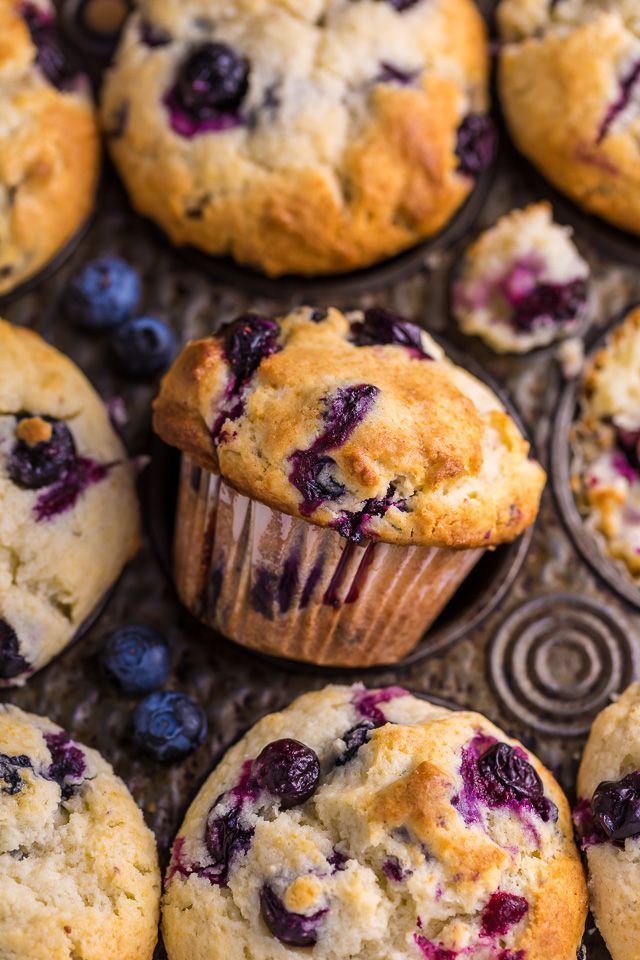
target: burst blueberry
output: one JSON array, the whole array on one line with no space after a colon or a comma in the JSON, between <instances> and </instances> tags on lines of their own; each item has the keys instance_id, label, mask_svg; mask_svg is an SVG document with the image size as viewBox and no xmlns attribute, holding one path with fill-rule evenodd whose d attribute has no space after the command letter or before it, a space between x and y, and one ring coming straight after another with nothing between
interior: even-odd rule
<instances>
[{"instance_id":1,"label":"burst blueberry","mask_svg":"<svg viewBox=\"0 0 640 960\"><path fill-rule=\"evenodd\" d=\"M22 6L21 11L30 33L32 41L37 50L36 61L48 80L60 90L68 90L74 87L79 73L70 65L60 44L56 23L53 14L39 7L33 3L27 3Z\"/></svg>"},{"instance_id":2,"label":"burst blueberry","mask_svg":"<svg viewBox=\"0 0 640 960\"><path fill-rule=\"evenodd\" d=\"M132 317L140 301L141 295L141 285L139 276L135 269L122 259L117 257L102 257L86 264L70 283L64 295L64 305L67 315L80 326L90 329L101 330L113 329Z\"/></svg>"},{"instance_id":3,"label":"burst blueberry","mask_svg":"<svg viewBox=\"0 0 640 960\"><path fill-rule=\"evenodd\" d=\"M86 770L86 762L84 753L71 739L66 731L61 731L57 733L45 733L44 737L51 755L51 763L47 772L47 777L57 783L61 787L62 800L68 800L74 795L83 780Z\"/></svg>"},{"instance_id":4,"label":"burst blueberry","mask_svg":"<svg viewBox=\"0 0 640 960\"><path fill-rule=\"evenodd\" d=\"M345 744L345 748L338 757L335 762L335 766L342 766L349 762L357 753L364 744L368 741L371 731L381 725L380 723L370 719L366 719L347 730L341 737Z\"/></svg>"},{"instance_id":5,"label":"burst blueberry","mask_svg":"<svg viewBox=\"0 0 640 960\"><path fill-rule=\"evenodd\" d=\"M241 800L236 802L226 795L222 795L209 813L205 833L205 844L213 862L207 869L207 875L212 883L226 887L230 867L237 856L248 851L254 832L253 826L241 822L243 805Z\"/></svg>"},{"instance_id":6,"label":"burst blueberry","mask_svg":"<svg viewBox=\"0 0 640 960\"><path fill-rule=\"evenodd\" d=\"M613 843L623 844L626 839L640 836L640 771L636 771L617 781L604 781L599 784L593 795L591 809L596 830Z\"/></svg>"},{"instance_id":7,"label":"burst blueberry","mask_svg":"<svg viewBox=\"0 0 640 960\"><path fill-rule=\"evenodd\" d=\"M459 171L472 176L477 176L489 167L495 158L497 147L497 137L496 130L490 118L484 114L469 114L458 128L456 146L456 154L459 160Z\"/></svg>"},{"instance_id":8,"label":"burst blueberry","mask_svg":"<svg viewBox=\"0 0 640 960\"><path fill-rule=\"evenodd\" d=\"M175 90L175 94L178 105L186 114L195 120L205 121L221 113L233 113L237 112L248 90L249 72L249 62L228 45L220 42L208 42L201 45L191 52L180 68Z\"/></svg>"},{"instance_id":9,"label":"burst blueberry","mask_svg":"<svg viewBox=\"0 0 640 960\"><path fill-rule=\"evenodd\" d=\"M261 911L264 922L272 934L283 943L290 946L312 946L318 941L318 928L322 919L328 913L327 909L322 909L310 915L297 914L287 910L283 902L269 885L264 885L260 894Z\"/></svg>"},{"instance_id":10,"label":"burst blueberry","mask_svg":"<svg viewBox=\"0 0 640 960\"><path fill-rule=\"evenodd\" d=\"M153 758L162 762L170 762L181 759L191 753L202 743L207 731L207 722L203 711L189 696L176 692L163 691L150 694L138 704L133 719L133 739L138 746Z\"/></svg>"},{"instance_id":11,"label":"burst blueberry","mask_svg":"<svg viewBox=\"0 0 640 960\"><path fill-rule=\"evenodd\" d=\"M120 628L109 635L101 653L101 667L106 676L126 693L132 694L149 692L163 685L169 673L171 664L169 647L165 638L159 632L149 625L134 624Z\"/></svg>"},{"instance_id":12,"label":"burst blueberry","mask_svg":"<svg viewBox=\"0 0 640 960\"><path fill-rule=\"evenodd\" d=\"M317 755L311 748L296 740L286 738L272 742L265 747L255 761L252 773L258 783L278 800L282 809L288 809L303 803L315 793L320 779L320 765Z\"/></svg>"},{"instance_id":13,"label":"burst blueberry","mask_svg":"<svg viewBox=\"0 0 640 960\"><path fill-rule=\"evenodd\" d=\"M350 328L350 340L359 347L366 346L392 344L403 346L415 351L426 359L433 359L424 349L422 341L422 333L420 327L403 317L384 308L377 307L364 310L363 320L352 322Z\"/></svg>"},{"instance_id":14,"label":"burst blueberry","mask_svg":"<svg viewBox=\"0 0 640 960\"><path fill-rule=\"evenodd\" d=\"M157 375L169 366L177 350L177 341L175 333L166 323L156 317L139 317L127 321L116 329L111 338L111 348L117 367L123 375L132 379L144 379Z\"/></svg>"},{"instance_id":15,"label":"burst blueberry","mask_svg":"<svg viewBox=\"0 0 640 960\"><path fill-rule=\"evenodd\" d=\"M20 647L18 637L15 631L7 621L0 617L0 680L11 680L28 671L30 667L29 662L19 653Z\"/></svg>"},{"instance_id":16,"label":"burst blueberry","mask_svg":"<svg viewBox=\"0 0 640 960\"><path fill-rule=\"evenodd\" d=\"M24 412L16 417L16 432L17 439L12 448L7 463L8 474L13 482L22 488L33 490L49 486L58 480L69 470L76 460L76 450L73 436L65 423L53 417L37 415Z\"/></svg>"},{"instance_id":17,"label":"burst blueberry","mask_svg":"<svg viewBox=\"0 0 640 960\"><path fill-rule=\"evenodd\" d=\"M224 329L224 354L239 384L245 382L255 373L263 359L280 350L277 340L280 330L277 322L263 315L250 313L239 317Z\"/></svg>"}]
</instances>

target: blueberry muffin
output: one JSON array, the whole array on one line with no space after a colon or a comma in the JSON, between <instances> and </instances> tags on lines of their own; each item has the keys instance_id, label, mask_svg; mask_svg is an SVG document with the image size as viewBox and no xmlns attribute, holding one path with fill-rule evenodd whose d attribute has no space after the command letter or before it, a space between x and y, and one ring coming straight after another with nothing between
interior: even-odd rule
<instances>
[{"instance_id":1,"label":"blueberry muffin","mask_svg":"<svg viewBox=\"0 0 640 960\"><path fill-rule=\"evenodd\" d=\"M21 683L58 653L70 640L113 583L138 546L139 523L133 471L100 398L74 364L31 332L0 320L0 686Z\"/></svg>"},{"instance_id":2,"label":"blueberry muffin","mask_svg":"<svg viewBox=\"0 0 640 960\"><path fill-rule=\"evenodd\" d=\"M627 574L640 583L640 308L634 308L613 332L604 347L597 352L587 366L580 395L580 415L573 427L571 445L573 454L572 471L572 485L587 526L597 537L605 552L620 563Z\"/></svg>"},{"instance_id":3,"label":"blueberry muffin","mask_svg":"<svg viewBox=\"0 0 640 960\"><path fill-rule=\"evenodd\" d=\"M636 683L629 687L618 701L601 712L594 722L583 756L578 778L578 801L574 816L588 863L591 908L613 960L637 960L640 937L640 685Z\"/></svg>"},{"instance_id":4,"label":"blueberry muffin","mask_svg":"<svg viewBox=\"0 0 640 960\"><path fill-rule=\"evenodd\" d=\"M518 148L557 187L585 209L628 231L640 232L640 19L637 0L500 0L497 16L503 42L499 63L499 93L509 129Z\"/></svg>"},{"instance_id":5,"label":"blueberry muffin","mask_svg":"<svg viewBox=\"0 0 640 960\"><path fill-rule=\"evenodd\" d=\"M59 45L53 6L46 0L0 0L0 295L7 293L45 266L78 231L92 210L100 165L99 136L87 80L68 63Z\"/></svg>"},{"instance_id":6,"label":"blueberry muffin","mask_svg":"<svg viewBox=\"0 0 640 960\"><path fill-rule=\"evenodd\" d=\"M104 87L102 117L110 149L137 210L156 221L177 245L189 244L215 255L227 255L270 275L331 273L362 267L403 250L443 228L468 195L477 176L493 159L495 133L487 117L487 46L484 23L472 0L202 0L138 0Z\"/></svg>"},{"instance_id":7,"label":"blueberry muffin","mask_svg":"<svg viewBox=\"0 0 640 960\"><path fill-rule=\"evenodd\" d=\"M170 960L215 960L220 957L276 960L301 953L291 949L308 947L313 958L367 957L376 960L392 957L420 960L575 960L587 910L586 884L573 840L569 808L557 783L540 762L481 715L435 707L397 687L374 690L336 685L300 697L287 710L263 718L229 751L198 793L174 843L163 906L163 933Z\"/></svg>"},{"instance_id":8,"label":"blueberry muffin","mask_svg":"<svg viewBox=\"0 0 640 960\"><path fill-rule=\"evenodd\" d=\"M397 660L411 648L485 550L514 539L535 520L545 475L529 454L529 446L490 388L448 360L440 347L416 325L380 307L348 313L304 307L276 320L253 313L239 318L216 335L187 345L165 378L154 407L155 432L182 452L182 475L176 531L176 577L181 598L197 616L248 646L298 659L359 665Z\"/></svg>"},{"instance_id":9,"label":"blueberry muffin","mask_svg":"<svg viewBox=\"0 0 640 960\"><path fill-rule=\"evenodd\" d=\"M526 352L576 332L586 313L589 267L579 254L571 238L571 230L553 222L551 205L542 201L505 215L473 243L463 259L458 277L453 287L453 311L464 333L479 335L497 352Z\"/></svg>"},{"instance_id":10,"label":"blueberry muffin","mask_svg":"<svg viewBox=\"0 0 640 960\"><path fill-rule=\"evenodd\" d=\"M5 960L151 960L156 940L160 885L155 842L125 784L115 775L110 765L95 751L75 742L67 733L47 719L28 714L11 705L0 705L0 955Z\"/></svg>"}]
</instances>

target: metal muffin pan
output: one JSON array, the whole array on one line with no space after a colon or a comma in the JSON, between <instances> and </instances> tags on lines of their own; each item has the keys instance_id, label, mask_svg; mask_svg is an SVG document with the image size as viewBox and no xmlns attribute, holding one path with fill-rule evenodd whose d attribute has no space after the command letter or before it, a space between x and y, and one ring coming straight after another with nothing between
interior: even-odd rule
<instances>
[{"instance_id":1,"label":"metal muffin pan","mask_svg":"<svg viewBox=\"0 0 640 960\"><path fill-rule=\"evenodd\" d=\"M163 865L187 806L222 749L266 713L282 707L304 691L359 678L353 671L325 672L255 656L221 638L216 639L182 609L155 555L148 532L139 557L128 567L103 614L83 636L21 689L0 691L0 699L49 716L79 739L99 749L127 782L156 835ZM480 622L474 622L442 652L423 656L398 668L377 668L361 677L369 686L399 683L419 693L480 711L527 744L553 770L572 797L580 753L592 716L638 672L640 610L608 585L578 549L549 486L523 563L495 608ZM81 333L69 326L58 307L67 280L84 261L106 252L120 254L138 266L145 286L143 310L169 319L183 339L209 334L219 323L252 308L277 314L301 300L279 284L259 295L196 269L134 216L112 173L107 174L95 223L70 259L26 294L3 301L2 311L11 321L30 325L79 363L105 397L122 396L130 417L124 429L132 454L147 454L151 451L150 403L157 386L121 381L110 368L105 338ZM100 679L95 657L108 631L129 622L152 622L168 636L174 656L169 686L191 694L207 712L210 732L205 745L181 764L163 768L136 752L129 734L135 699L114 694ZM476 338L463 338L464 362L478 359L514 402L544 464L548 463L560 397L565 387L551 349L526 356L495 356ZM420 270L371 296L371 290L321 295L340 306L381 305L415 317L436 335L447 334L461 344L447 310L450 273L460 246L440 249L427 270ZM598 308L589 322L593 336L626 304L640 300L640 274L579 227L576 234L593 268ZM477 225L487 227L509 209L547 196L520 162L504 150ZM588 960L605 960L609 956L589 922L585 941ZM149 486L141 494L148 509ZM554 465L553 484L557 491L559 481Z\"/></svg>"}]
</instances>

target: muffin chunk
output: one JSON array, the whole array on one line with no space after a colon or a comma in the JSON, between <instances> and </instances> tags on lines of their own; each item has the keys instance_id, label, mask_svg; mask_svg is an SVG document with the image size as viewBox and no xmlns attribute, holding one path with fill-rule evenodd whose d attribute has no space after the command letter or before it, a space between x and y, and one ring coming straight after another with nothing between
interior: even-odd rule
<instances>
[{"instance_id":1,"label":"muffin chunk","mask_svg":"<svg viewBox=\"0 0 640 960\"><path fill-rule=\"evenodd\" d=\"M591 908L613 960L636 960L640 938L640 683L629 687L619 700L601 712L594 722L583 756L578 778L578 803L574 816L588 863Z\"/></svg>"},{"instance_id":2,"label":"muffin chunk","mask_svg":"<svg viewBox=\"0 0 640 960\"><path fill-rule=\"evenodd\" d=\"M495 132L487 116L487 42L483 19L470 0L230 0L138 0L103 91L102 117L110 149L137 210L159 223L176 245L190 244L214 255L227 255L269 274L318 274L351 270L397 253L441 229L467 197L478 174L492 161Z\"/></svg>"},{"instance_id":3,"label":"muffin chunk","mask_svg":"<svg viewBox=\"0 0 640 960\"><path fill-rule=\"evenodd\" d=\"M32 332L0 321L0 686L18 684L44 665L70 641L138 548L139 521L132 466L98 395L75 365Z\"/></svg>"},{"instance_id":4,"label":"muffin chunk","mask_svg":"<svg viewBox=\"0 0 640 960\"><path fill-rule=\"evenodd\" d=\"M62 52L57 35L54 7L46 0L0 0L0 295L7 293L42 269L80 228L92 211L100 164L100 149L97 125L87 79L72 68Z\"/></svg>"},{"instance_id":5,"label":"muffin chunk","mask_svg":"<svg viewBox=\"0 0 640 960\"><path fill-rule=\"evenodd\" d=\"M637 0L501 0L497 14L503 42L499 63L499 93L510 132L518 147L555 186L583 207L624 229L640 234L640 17Z\"/></svg>"},{"instance_id":6,"label":"muffin chunk","mask_svg":"<svg viewBox=\"0 0 640 960\"><path fill-rule=\"evenodd\" d=\"M568 804L554 779L537 760L479 714L452 712L417 699L398 686L374 691L357 686L333 686L299 697L288 710L263 718L224 758L196 797L174 843L163 907L163 933L170 960L212 960L219 957L271 960L310 953L315 959L344 957L495 960L574 960L586 916L586 886L572 834Z\"/></svg>"},{"instance_id":7,"label":"muffin chunk","mask_svg":"<svg viewBox=\"0 0 640 960\"><path fill-rule=\"evenodd\" d=\"M125 785L97 752L75 742L66 732L47 719L28 714L11 705L0 705L0 954L4 960L151 960L156 939L160 886L155 841Z\"/></svg>"},{"instance_id":8,"label":"muffin chunk","mask_svg":"<svg viewBox=\"0 0 640 960\"><path fill-rule=\"evenodd\" d=\"M526 352L575 333L586 313L589 267L580 255L571 238L571 230L553 222L551 205L543 201L505 215L473 243L465 255L459 275L453 287L453 311L464 333L479 335L497 352Z\"/></svg>"}]
</instances>

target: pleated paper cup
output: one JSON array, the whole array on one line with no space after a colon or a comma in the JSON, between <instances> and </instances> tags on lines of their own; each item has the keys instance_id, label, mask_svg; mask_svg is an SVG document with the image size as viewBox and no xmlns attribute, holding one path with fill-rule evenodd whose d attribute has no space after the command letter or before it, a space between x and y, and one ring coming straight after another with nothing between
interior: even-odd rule
<instances>
[{"instance_id":1,"label":"pleated paper cup","mask_svg":"<svg viewBox=\"0 0 640 960\"><path fill-rule=\"evenodd\" d=\"M285 514L237 492L218 476L204 470L187 456L182 455L174 549L174 566L177 589L183 603L201 621L241 645L261 653L326 666L366 667L397 662L414 648L485 551L390 545L377 540L355 545L331 530Z\"/></svg>"}]
</instances>

